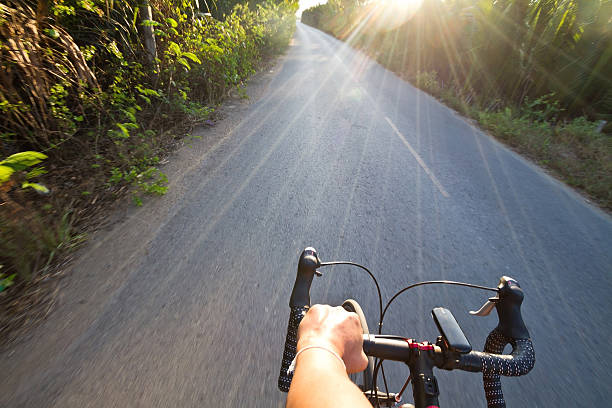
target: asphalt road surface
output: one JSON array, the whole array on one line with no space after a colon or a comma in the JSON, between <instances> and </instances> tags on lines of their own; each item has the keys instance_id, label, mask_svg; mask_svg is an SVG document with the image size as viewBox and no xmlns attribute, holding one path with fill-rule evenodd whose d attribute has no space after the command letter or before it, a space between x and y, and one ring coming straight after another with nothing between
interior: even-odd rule
<instances>
[{"instance_id":1,"label":"asphalt road surface","mask_svg":"<svg viewBox=\"0 0 612 408\"><path fill-rule=\"evenodd\" d=\"M277 407L286 400L276 385L289 310L288 301L299 253L305 246L316 246L323 260L352 260L369 266L379 278L386 300L404 285L426 279L451 279L493 286L503 274L516 278L527 293L522 314L534 341L537 361L529 376L503 380L508 407L607 406L612 398L610 339L612 335L612 219L543 171L490 138L449 109L339 41L300 24L291 47L250 102L224 108L236 113L171 158L167 170L171 177L170 194L129 211L113 227L94 236L66 279L56 311L32 335L1 355L0 407ZM479 308L490 294L473 289L449 287L422 287L402 295L385 319L385 332L433 341L438 333L429 313L435 305L451 308L475 349L482 349L487 332L496 325L496 317L474 318L466 312ZM335 266L313 282L313 302L338 304L350 296L360 301L373 327L377 302L374 287L363 272ZM485 407L481 375L461 372L438 372L442 407ZM386 371L393 388L401 386L409 373L399 364L389 364Z\"/></svg>"}]
</instances>

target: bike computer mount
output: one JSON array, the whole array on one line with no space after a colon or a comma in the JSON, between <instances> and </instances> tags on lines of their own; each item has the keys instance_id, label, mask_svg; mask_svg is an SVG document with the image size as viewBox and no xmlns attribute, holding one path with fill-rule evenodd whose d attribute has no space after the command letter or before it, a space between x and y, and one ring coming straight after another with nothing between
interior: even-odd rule
<instances>
[{"instance_id":1,"label":"bike computer mount","mask_svg":"<svg viewBox=\"0 0 612 408\"><path fill-rule=\"evenodd\" d=\"M432 316L442 337L445 346L449 351L461 354L468 354L473 349L450 310L440 307L432 309Z\"/></svg>"}]
</instances>

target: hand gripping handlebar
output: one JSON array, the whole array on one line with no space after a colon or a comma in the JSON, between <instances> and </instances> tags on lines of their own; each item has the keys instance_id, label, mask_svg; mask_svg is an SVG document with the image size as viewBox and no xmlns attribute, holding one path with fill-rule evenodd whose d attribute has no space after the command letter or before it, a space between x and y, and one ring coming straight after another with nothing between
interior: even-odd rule
<instances>
[{"instance_id":1,"label":"hand gripping handlebar","mask_svg":"<svg viewBox=\"0 0 612 408\"><path fill-rule=\"evenodd\" d=\"M279 389L284 392L288 392L293 375L287 371L296 354L297 340L297 332L300 323L310 306L310 288L314 275L319 273L316 270L321 264L315 249L310 247L305 249L301 254L298 263L297 274L289 304L291 309L281 367L278 382Z\"/></svg>"},{"instance_id":2,"label":"hand gripping handlebar","mask_svg":"<svg viewBox=\"0 0 612 408\"><path fill-rule=\"evenodd\" d=\"M479 316L488 315L495 307L499 318L499 325L488 335L483 352L473 351L466 354L451 353L434 364L440 368L449 369L458 369L475 372L482 372L488 408L505 408L505 402L501 388L500 375L509 376L519 376L528 373L535 365L535 355L532 343L522 318L520 309L524 295L522 290L514 279L503 276L497 288L497 296L489 299L479 311L469 313ZM296 354L298 326L310 307L310 287L315 274L321 275L316 269L322 265L314 248L309 247L302 252L299 259L296 278L289 304L291 309L281 367L278 382L278 386L281 391L288 392L293 375L288 370ZM382 336L377 341L376 336L369 336L369 339L364 339L364 349L371 348L369 353L367 349L365 354L403 362L410 354L405 339L399 340L398 336ZM501 355L506 344L512 344L512 353L508 355ZM378 355L381 349L385 355Z\"/></svg>"}]
</instances>

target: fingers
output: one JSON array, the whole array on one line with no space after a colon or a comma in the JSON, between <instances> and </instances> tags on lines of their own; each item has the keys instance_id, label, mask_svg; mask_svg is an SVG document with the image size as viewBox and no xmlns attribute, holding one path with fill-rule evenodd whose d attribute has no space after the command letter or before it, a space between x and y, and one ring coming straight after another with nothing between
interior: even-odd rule
<instances>
[{"instance_id":1,"label":"fingers","mask_svg":"<svg viewBox=\"0 0 612 408\"><path fill-rule=\"evenodd\" d=\"M361 371L367 366L368 361L362 349L363 344L362 329L358 315L352 312L347 312L342 306L334 307L326 305L313 305L300 324L298 331L298 350L309 345L321 345L328 346L342 358L349 374Z\"/></svg>"}]
</instances>

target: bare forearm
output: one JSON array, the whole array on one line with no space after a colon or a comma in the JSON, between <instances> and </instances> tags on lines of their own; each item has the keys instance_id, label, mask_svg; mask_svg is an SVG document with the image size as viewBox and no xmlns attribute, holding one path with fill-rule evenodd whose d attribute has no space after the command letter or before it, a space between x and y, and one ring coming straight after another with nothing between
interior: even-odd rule
<instances>
[{"instance_id":1,"label":"bare forearm","mask_svg":"<svg viewBox=\"0 0 612 408\"><path fill-rule=\"evenodd\" d=\"M316 407L320 408L354 407L372 408L358 387L349 380L344 367L340 361L327 351L318 349L313 349L300 354L287 400L287 408L307 408Z\"/></svg>"}]
</instances>

